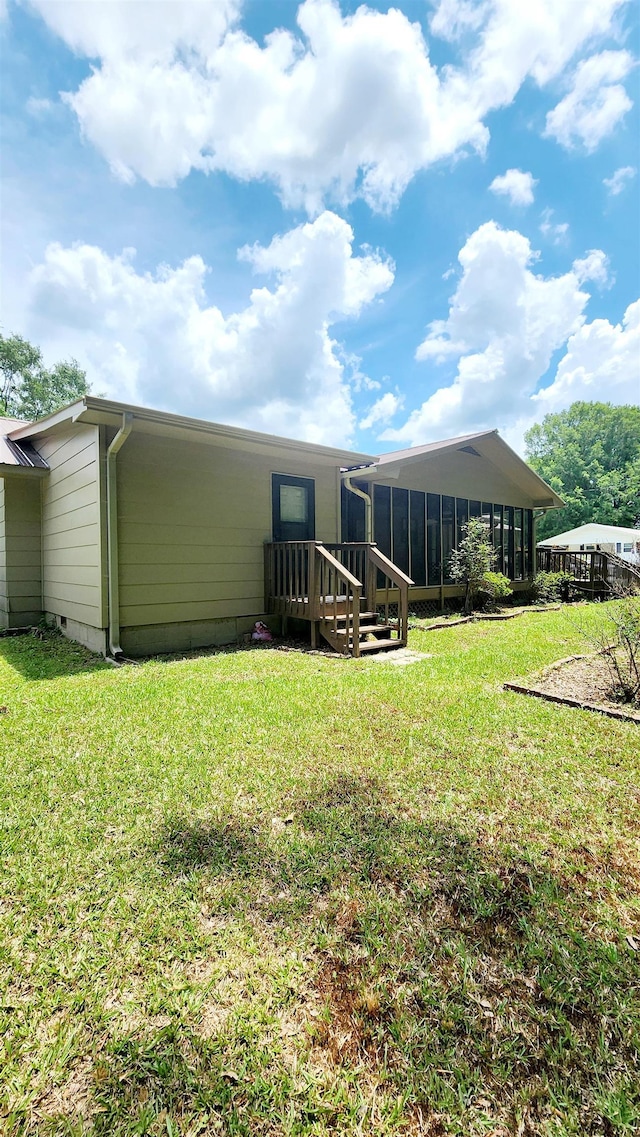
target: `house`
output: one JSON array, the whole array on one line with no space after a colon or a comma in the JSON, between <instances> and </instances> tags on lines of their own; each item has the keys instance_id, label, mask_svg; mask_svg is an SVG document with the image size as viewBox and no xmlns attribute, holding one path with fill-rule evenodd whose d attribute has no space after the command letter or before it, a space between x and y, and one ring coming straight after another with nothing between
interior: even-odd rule
<instances>
[{"instance_id":1,"label":"house","mask_svg":"<svg viewBox=\"0 0 640 1137\"><path fill-rule=\"evenodd\" d=\"M594 523L587 523L576 528L556 535L538 543L538 548L550 548L564 550L571 552L592 552L599 551L615 554L632 565L640 565L640 529Z\"/></svg>"},{"instance_id":2,"label":"house","mask_svg":"<svg viewBox=\"0 0 640 1137\"><path fill-rule=\"evenodd\" d=\"M88 396L34 423L0 420L0 626L14 627L36 623L42 616L97 653L136 656L234 642L258 620L303 619L336 646L359 653L358 643L394 647L404 636L377 619L377 606L395 602L406 616L406 602L434 601L440 605L459 592L448 577L448 558L469 515L485 517L502 567L520 589L533 573L534 512L563 505L555 493L492 430L379 457L277 437Z\"/></svg>"}]
</instances>

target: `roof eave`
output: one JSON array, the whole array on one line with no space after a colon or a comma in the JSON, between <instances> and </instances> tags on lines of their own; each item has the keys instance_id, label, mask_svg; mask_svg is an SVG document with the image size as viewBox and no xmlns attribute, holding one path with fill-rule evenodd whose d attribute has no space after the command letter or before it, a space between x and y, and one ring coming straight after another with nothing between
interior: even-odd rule
<instances>
[{"instance_id":1,"label":"roof eave","mask_svg":"<svg viewBox=\"0 0 640 1137\"><path fill-rule=\"evenodd\" d=\"M226 425L98 398L87 394L80 400L43 419L19 428L7 435L13 439L30 438L48 432L66 421L90 423L94 425L119 426L123 413L128 412L136 420L162 427L179 429L215 438L219 437L244 443L287 449L306 454L313 454L334 460L344 465L358 463L371 464L376 461L375 456L339 448L327 447L320 444L296 440Z\"/></svg>"}]
</instances>

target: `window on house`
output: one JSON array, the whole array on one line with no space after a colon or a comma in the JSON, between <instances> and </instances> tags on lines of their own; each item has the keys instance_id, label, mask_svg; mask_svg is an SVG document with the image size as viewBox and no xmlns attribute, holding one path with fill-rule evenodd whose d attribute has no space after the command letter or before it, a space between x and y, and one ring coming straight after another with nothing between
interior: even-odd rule
<instances>
[{"instance_id":1,"label":"window on house","mask_svg":"<svg viewBox=\"0 0 640 1137\"><path fill-rule=\"evenodd\" d=\"M455 541L455 498L448 495L442 495L442 559L444 579L447 583L451 581L450 570L450 565L451 555Z\"/></svg>"},{"instance_id":2,"label":"window on house","mask_svg":"<svg viewBox=\"0 0 640 1137\"><path fill-rule=\"evenodd\" d=\"M416 586L426 586L426 539L425 522L426 496L423 492L411 490L410 495L409 510L410 518L409 522L410 534L410 566L409 573Z\"/></svg>"},{"instance_id":3,"label":"window on house","mask_svg":"<svg viewBox=\"0 0 640 1137\"><path fill-rule=\"evenodd\" d=\"M407 489L394 487L392 493L392 536L393 540L391 560L405 573L409 574L409 493Z\"/></svg>"},{"instance_id":4,"label":"window on house","mask_svg":"<svg viewBox=\"0 0 640 1137\"><path fill-rule=\"evenodd\" d=\"M441 584L441 507L440 494L427 493L427 570L428 582L430 586Z\"/></svg>"}]
</instances>

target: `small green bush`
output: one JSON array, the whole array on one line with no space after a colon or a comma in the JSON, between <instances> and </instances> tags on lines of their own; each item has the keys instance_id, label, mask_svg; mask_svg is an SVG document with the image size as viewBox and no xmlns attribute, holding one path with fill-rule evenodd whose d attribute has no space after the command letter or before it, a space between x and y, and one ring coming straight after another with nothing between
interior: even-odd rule
<instances>
[{"instance_id":1,"label":"small green bush","mask_svg":"<svg viewBox=\"0 0 640 1137\"><path fill-rule=\"evenodd\" d=\"M493 599L501 599L512 595L509 578L500 572L489 571L484 574L484 582L489 587L485 590L489 592Z\"/></svg>"},{"instance_id":2,"label":"small green bush","mask_svg":"<svg viewBox=\"0 0 640 1137\"><path fill-rule=\"evenodd\" d=\"M568 598L568 590L572 578L571 574L560 572L546 572L542 571L537 574L532 584L531 595L534 602L541 603L552 603Z\"/></svg>"},{"instance_id":3,"label":"small green bush","mask_svg":"<svg viewBox=\"0 0 640 1137\"><path fill-rule=\"evenodd\" d=\"M495 608L498 602L512 595L512 591L509 580L503 573L492 571L487 571L484 575L482 583L479 588L480 595L484 598L484 607L491 608Z\"/></svg>"}]
</instances>

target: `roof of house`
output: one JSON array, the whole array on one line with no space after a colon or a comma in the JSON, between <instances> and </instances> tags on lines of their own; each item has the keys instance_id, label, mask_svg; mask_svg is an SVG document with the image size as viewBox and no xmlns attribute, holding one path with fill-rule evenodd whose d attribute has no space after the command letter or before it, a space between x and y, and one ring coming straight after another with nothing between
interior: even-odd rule
<instances>
[{"instance_id":1,"label":"roof of house","mask_svg":"<svg viewBox=\"0 0 640 1137\"><path fill-rule=\"evenodd\" d=\"M0 418L0 467L16 467L34 469L49 469L47 464L28 441L17 442L8 437L11 432L17 428L27 424L12 418Z\"/></svg>"},{"instance_id":2,"label":"roof of house","mask_svg":"<svg viewBox=\"0 0 640 1137\"><path fill-rule=\"evenodd\" d=\"M474 448L465 446L475 440L479 440L491 435L497 434L497 429L488 431L478 432L448 439L436 441L415 447L385 453L377 459L377 464L381 465L413 458L419 458L443 449L454 448L464 449L470 453L474 453Z\"/></svg>"},{"instance_id":3,"label":"roof of house","mask_svg":"<svg viewBox=\"0 0 640 1137\"><path fill-rule=\"evenodd\" d=\"M126 412L132 416L135 428L146 433L169 435L191 441L198 437L201 441L214 440L224 446L248 449L278 448L304 452L342 464L357 462L368 464L375 462L375 456L299 440L295 440L246 429L118 402L87 395L76 402L44 418L29 424L16 424L16 429L8 432L12 440L31 439L65 425L68 421L119 427Z\"/></svg>"},{"instance_id":4,"label":"roof of house","mask_svg":"<svg viewBox=\"0 0 640 1137\"><path fill-rule=\"evenodd\" d=\"M550 546L576 544L609 543L620 541L640 541L640 529L636 529L618 526L614 526L597 523L585 523L583 525L538 542L538 546Z\"/></svg>"},{"instance_id":5,"label":"roof of house","mask_svg":"<svg viewBox=\"0 0 640 1137\"><path fill-rule=\"evenodd\" d=\"M366 466L368 475L394 479L405 466L441 453L458 450L469 456L481 457L501 470L532 499L536 508L562 507L563 501L507 444L499 435L497 430L487 430L375 456L298 440L294 440L208 421L86 395L78 401L34 423L8 423L13 429L0 428L0 434L6 434L6 446L11 449L15 443L24 454L26 444L44 434L62 428L71 421L118 428L122 423L124 413L132 416L135 429L144 433L166 435L186 441L215 441L217 445L248 450L271 451L276 448L300 452L353 471ZM31 447L29 453L38 460L37 452Z\"/></svg>"},{"instance_id":6,"label":"roof of house","mask_svg":"<svg viewBox=\"0 0 640 1137\"><path fill-rule=\"evenodd\" d=\"M557 493L501 438L497 429L492 429L442 440L411 448L387 453L379 457L376 464L379 472L386 480L397 477L405 466L449 452L458 451L468 456L481 457L496 467L531 498L535 508L545 509L562 507L564 503Z\"/></svg>"}]
</instances>

